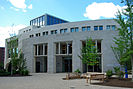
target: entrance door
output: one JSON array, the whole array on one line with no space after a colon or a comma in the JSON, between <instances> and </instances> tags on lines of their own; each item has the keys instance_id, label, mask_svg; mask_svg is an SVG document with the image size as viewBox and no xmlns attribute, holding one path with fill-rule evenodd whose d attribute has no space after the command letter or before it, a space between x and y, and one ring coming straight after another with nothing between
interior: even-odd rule
<instances>
[{"instance_id":1,"label":"entrance door","mask_svg":"<svg viewBox=\"0 0 133 89\"><path fill-rule=\"evenodd\" d=\"M72 72L72 58L70 57L65 57L63 58L64 66L64 72Z\"/></svg>"},{"instance_id":2,"label":"entrance door","mask_svg":"<svg viewBox=\"0 0 133 89\"><path fill-rule=\"evenodd\" d=\"M36 71L37 73L40 72L40 62L36 62Z\"/></svg>"}]
</instances>

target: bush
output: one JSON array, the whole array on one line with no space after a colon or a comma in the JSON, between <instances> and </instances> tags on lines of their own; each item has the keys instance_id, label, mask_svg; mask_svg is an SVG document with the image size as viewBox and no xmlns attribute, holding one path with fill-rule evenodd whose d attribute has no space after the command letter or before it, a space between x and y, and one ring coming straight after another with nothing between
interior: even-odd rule
<instances>
[{"instance_id":1,"label":"bush","mask_svg":"<svg viewBox=\"0 0 133 89\"><path fill-rule=\"evenodd\" d=\"M10 75L10 72L8 72L5 70L0 70L0 76L6 76Z\"/></svg>"},{"instance_id":2,"label":"bush","mask_svg":"<svg viewBox=\"0 0 133 89\"><path fill-rule=\"evenodd\" d=\"M113 74L112 70L108 70L106 71L106 75L109 79Z\"/></svg>"},{"instance_id":3,"label":"bush","mask_svg":"<svg viewBox=\"0 0 133 89\"><path fill-rule=\"evenodd\" d=\"M119 79L123 79L124 75L124 72L123 71L119 71L118 74Z\"/></svg>"},{"instance_id":4,"label":"bush","mask_svg":"<svg viewBox=\"0 0 133 89\"><path fill-rule=\"evenodd\" d=\"M120 67L114 67L115 74L118 74L119 70L120 72Z\"/></svg>"},{"instance_id":5,"label":"bush","mask_svg":"<svg viewBox=\"0 0 133 89\"><path fill-rule=\"evenodd\" d=\"M20 71L20 74L24 76L25 76L29 75L29 71L27 70L24 70Z\"/></svg>"},{"instance_id":6,"label":"bush","mask_svg":"<svg viewBox=\"0 0 133 89\"><path fill-rule=\"evenodd\" d=\"M78 69L74 71L77 73L81 73L79 69Z\"/></svg>"}]
</instances>

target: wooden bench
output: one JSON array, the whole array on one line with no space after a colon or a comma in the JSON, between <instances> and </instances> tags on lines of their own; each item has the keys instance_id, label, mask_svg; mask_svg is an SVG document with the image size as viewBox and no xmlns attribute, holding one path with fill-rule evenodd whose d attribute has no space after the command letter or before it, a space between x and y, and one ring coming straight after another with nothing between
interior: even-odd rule
<instances>
[{"instance_id":1,"label":"wooden bench","mask_svg":"<svg viewBox=\"0 0 133 89\"><path fill-rule=\"evenodd\" d=\"M90 74L90 83L91 85L91 80L102 80L103 83L104 81L104 77L105 75L101 73L96 73L98 74ZM88 79L87 82L88 84Z\"/></svg>"},{"instance_id":2,"label":"wooden bench","mask_svg":"<svg viewBox=\"0 0 133 89\"><path fill-rule=\"evenodd\" d=\"M66 76L66 80L73 79L75 79L80 78L80 74L78 73L68 73Z\"/></svg>"}]
</instances>

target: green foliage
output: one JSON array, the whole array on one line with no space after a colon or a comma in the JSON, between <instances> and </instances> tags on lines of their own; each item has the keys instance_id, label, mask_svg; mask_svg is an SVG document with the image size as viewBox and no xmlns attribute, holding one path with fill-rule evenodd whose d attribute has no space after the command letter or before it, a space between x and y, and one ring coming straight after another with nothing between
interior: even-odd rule
<instances>
[{"instance_id":1,"label":"green foliage","mask_svg":"<svg viewBox=\"0 0 133 89\"><path fill-rule=\"evenodd\" d=\"M20 71L20 74L24 76L25 76L29 75L29 71L27 70L24 70Z\"/></svg>"},{"instance_id":2,"label":"green foliage","mask_svg":"<svg viewBox=\"0 0 133 89\"><path fill-rule=\"evenodd\" d=\"M117 29L119 33L118 36L120 37L115 37L114 39L114 43L117 45L114 47L112 47L112 49L114 53L116 58L120 64L121 65L127 66L129 70L130 68L131 70L131 63L133 63L133 0L122 0L122 3L125 3L126 7L127 8L123 9L122 14L119 10L116 16L117 17L116 21L120 26L121 27Z\"/></svg>"},{"instance_id":3,"label":"green foliage","mask_svg":"<svg viewBox=\"0 0 133 89\"><path fill-rule=\"evenodd\" d=\"M119 71L118 74L119 79L123 79L124 75L124 72L123 71Z\"/></svg>"},{"instance_id":4,"label":"green foliage","mask_svg":"<svg viewBox=\"0 0 133 89\"><path fill-rule=\"evenodd\" d=\"M79 57L82 61L83 63L88 65L93 66L99 63L97 59L98 57L98 56L95 45L91 38L89 39L86 40L85 48L84 46L81 50L81 55Z\"/></svg>"},{"instance_id":5,"label":"green foliage","mask_svg":"<svg viewBox=\"0 0 133 89\"><path fill-rule=\"evenodd\" d=\"M73 72L80 73L81 73L79 69L78 69Z\"/></svg>"},{"instance_id":6,"label":"green foliage","mask_svg":"<svg viewBox=\"0 0 133 89\"><path fill-rule=\"evenodd\" d=\"M0 76L6 76L10 75L10 72L8 72L5 70L0 70Z\"/></svg>"},{"instance_id":7,"label":"green foliage","mask_svg":"<svg viewBox=\"0 0 133 89\"><path fill-rule=\"evenodd\" d=\"M118 74L119 70L120 72L120 67L113 67L116 74Z\"/></svg>"},{"instance_id":8,"label":"green foliage","mask_svg":"<svg viewBox=\"0 0 133 89\"><path fill-rule=\"evenodd\" d=\"M113 74L112 70L108 70L106 71L106 75L109 79Z\"/></svg>"}]
</instances>

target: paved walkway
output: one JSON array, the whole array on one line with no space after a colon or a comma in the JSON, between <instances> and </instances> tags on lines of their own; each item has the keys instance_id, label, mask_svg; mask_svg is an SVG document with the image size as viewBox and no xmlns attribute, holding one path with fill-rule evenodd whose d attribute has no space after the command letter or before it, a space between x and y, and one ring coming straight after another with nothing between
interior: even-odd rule
<instances>
[{"instance_id":1,"label":"paved walkway","mask_svg":"<svg viewBox=\"0 0 133 89\"><path fill-rule=\"evenodd\" d=\"M0 89L132 89L130 88L111 87L105 86L93 85L87 84L85 79L81 79L67 80L63 80L61 79L67 75L64 73L51 74L45 73L33 73L32 76L20 77L0 77ZM69 88L71 87L75 86L74 87L76 88Z\"/></svg>"}]
</instances>

